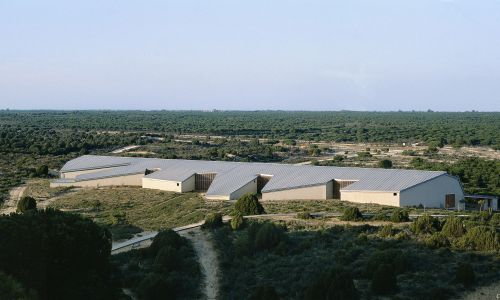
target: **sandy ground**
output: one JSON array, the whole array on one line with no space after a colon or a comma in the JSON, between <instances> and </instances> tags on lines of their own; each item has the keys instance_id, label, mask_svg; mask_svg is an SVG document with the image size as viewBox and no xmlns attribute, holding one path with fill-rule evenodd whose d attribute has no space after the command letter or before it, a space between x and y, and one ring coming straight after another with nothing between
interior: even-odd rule
<instances>
[{"instance_id":1,"label":"sandy ground","mask_svg":"<svg viewBox=\"0 0 500 300\"><path fill-rule=\"evenodd\" d=\"M179 232L179 234L189 239L192 243L198 257L202 273L204 278L203 288L203 292L207 300L217 299L217 296L219 288L219 276L218 278L219 271L217 254L213 245L211 233L206 231L202 231L199 227L188 231Z\"/></svg>"},{"instance_id":2,"label":"sandy ground","mask_svg":"<svg viewBox=\"0 0 500 300\"><path fill-rule=\"evenodd\" d=\"M9 199L5 202L3 207L0 210L0 214L9 214L15 212L16 212L18 200L19 201L23 195L26 188L26 186L18 186L20 187L13 188L10 192Z\"/></svg>"},{"instance_id":3,"label":"sandy ground","mask_svg":"<svg viewBox=\"0 0 500 300\"><path fill-rule=\"evenodd\" d=\"M478 288L475 291L464 294L460 299L465 300L495 300L500 299L500 281L497 282L491 285Z\"/></svg>"}]
</instances>

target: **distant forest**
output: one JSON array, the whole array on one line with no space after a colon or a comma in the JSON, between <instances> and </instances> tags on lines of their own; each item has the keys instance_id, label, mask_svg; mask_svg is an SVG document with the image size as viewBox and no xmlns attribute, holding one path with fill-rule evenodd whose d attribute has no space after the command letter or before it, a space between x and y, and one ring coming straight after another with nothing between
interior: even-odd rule
<instances>
[{"instance_id":1,"label":"distant forest","mask_svg":"<svg viewBox=\"0 0 500 300\"><path fill-rule=\"evenodd\" d=\"M95 135L95 131L112 131L175 134L240 135L246 136L277 139L292 139L318 141L355 142L382 142L393 143L424 142L438 146L447 145L482 145L500 149L500 112L352 112L348 111L332 112L308 112L256 111L252 112L226 111L203 112L199 111L15 111L2 110L0 117L0 151L11 151L16 148L36 150L40 148L40 153L51 153L72 152L79 148L91 149L113 144L121 144L115 139L128 139L122 135L114 137L107 134Z\"/></svg>"}]
</instances>

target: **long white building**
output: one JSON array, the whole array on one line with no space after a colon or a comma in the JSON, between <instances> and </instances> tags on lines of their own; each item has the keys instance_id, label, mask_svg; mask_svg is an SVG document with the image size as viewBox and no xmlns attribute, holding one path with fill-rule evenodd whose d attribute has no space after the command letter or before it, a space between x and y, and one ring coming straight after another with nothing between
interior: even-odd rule
<instances>
[{"instance_id":1,"label":"long white building","mask_svg":"<svg viewBox=\"0 0 500 300\"><path fill-rule=\"evenodd\" d=\"M374 203L401 207L422 205L426 207L453 208L464 198L464 193L459 179L441 171L425 171L413 170L317 166L300 166L270 163L255 163L142 158L86 155L67 162L60 171L60 178L51 183L51 187L64 186L93 187L121 185L139 186L146 188L178 192L187 192L194 191L203 192L208 199L234 200L246 193L262 193L262 200L337 199L361 203Z\"/></svg>"}]
</instances>

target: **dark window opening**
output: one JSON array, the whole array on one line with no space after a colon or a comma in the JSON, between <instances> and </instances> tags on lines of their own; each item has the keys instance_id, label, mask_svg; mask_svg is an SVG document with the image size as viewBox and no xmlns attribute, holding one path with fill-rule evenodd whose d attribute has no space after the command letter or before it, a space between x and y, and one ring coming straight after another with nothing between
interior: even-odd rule
<instances>
[{"instance_id":1,"label":"dark window opening","mask_svg":"<svg viewBox=\"0 0 500 300\"><path fill-rule=\"evenodd\" d=\"M397 196L397 193L393 193L393 196Z\"/></svg>"},{"instance_id":2,"label":"dark window opening","mask_svg":"<svg viewBox=\"0 0 500 300\"><path fill-rule=\"evenodd\" d=\"M179 183L177 183L177 186L179 186Z\"/></svg>"}]
</instances>

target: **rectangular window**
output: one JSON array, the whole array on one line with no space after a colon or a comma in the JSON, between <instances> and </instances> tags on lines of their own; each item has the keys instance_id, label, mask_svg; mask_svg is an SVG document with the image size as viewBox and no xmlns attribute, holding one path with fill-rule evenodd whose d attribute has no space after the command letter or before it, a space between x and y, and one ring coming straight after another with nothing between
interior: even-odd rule
<instances>
[{"instance_id":1,"label":"rectangular window","mask_svg":"<svg viewBox=\"0 0 500 300\"><path fill-rule=\"evenodd\" d=\"M455 194L446 194L445 199L445 208L454 208L455 206Z\"/></svg>"},{"instance_id":2,"label":"rectangular window","mask_svg":"<svg viewBox=\"0 0 500 300\"><path fill-rule=\"evenodd\" d=\"M179 186L179 183L177 183L177 186Z\"/></svg>"}]
</instances>

